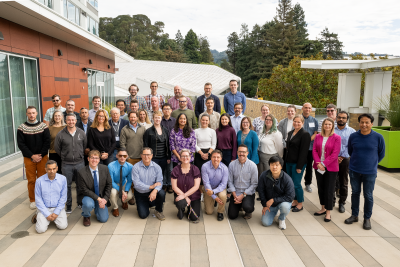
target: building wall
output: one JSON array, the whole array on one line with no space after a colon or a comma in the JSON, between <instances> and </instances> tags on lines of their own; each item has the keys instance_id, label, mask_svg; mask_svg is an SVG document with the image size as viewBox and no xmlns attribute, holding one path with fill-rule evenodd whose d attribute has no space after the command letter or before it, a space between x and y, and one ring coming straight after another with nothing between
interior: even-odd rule
<instances>
[{"instance_id":1,"label":"building wall","mask_svg":"<svg viewBox=\"0 0 400 267\"><path fill-rule=\"evenodd\" d=\"M39 64L39 74L42 109L43 116L48 108L52 107L51 95L56 94L60 94L62 101L62 105L65 106L65 101L72 98L76 104L76 110L83 106L88 106L89 101L88 96L88 88L87 75L82 70L82 68L88 68L113 73L115 66L114 60L109 59L51 37L6 20L0 18L0 30L3 34L5 40L0 40L0 50L29 56L38 58ZM63 56L58 56L58 50L62 51ZM91 59L93 64L88 64Z\"/></svg>"}]
</instances>

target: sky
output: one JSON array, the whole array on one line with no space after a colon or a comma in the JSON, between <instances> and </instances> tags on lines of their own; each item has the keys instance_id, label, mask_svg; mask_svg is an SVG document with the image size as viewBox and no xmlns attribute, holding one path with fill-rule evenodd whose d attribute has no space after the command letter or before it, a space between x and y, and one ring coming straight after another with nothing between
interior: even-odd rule
<instances>
[{"instance_id":1,"label":"sky","mask_svg":"<svg viewBox=\"0 0 400 267\"><path fill-rule=\"evenodd\" d=\"M273 19L276 14L277 0L213 0L191 1L176 0L172 1L150 0L99 0L99 17L115 17L119 15L128 15L143 14L149 17L152 23L156 21L162 21L165 25L164 32L169 34L172 39L179 29L184 37L191 28L198 35L207 36L210 43L210 48L222 51L227 50L227 37L233 32L240 32L241 24L246 23L250 31L256 23L260 25ZM344 45L343 52L382 53L400 55L400 0L363 1L357 0L301 0L293 1L293 5L299 2L305 12L305 19L308 24L309 39L316 39L321 31L326 27L332 32L337 33Z\"/></svg>"}]
</instances>

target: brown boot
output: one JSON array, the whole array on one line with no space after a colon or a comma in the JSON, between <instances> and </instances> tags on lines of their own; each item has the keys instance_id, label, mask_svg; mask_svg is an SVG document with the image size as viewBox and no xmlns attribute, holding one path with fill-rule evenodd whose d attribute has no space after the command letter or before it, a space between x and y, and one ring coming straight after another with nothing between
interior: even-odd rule
<instances>
[{"instance_id":1,"label":"brown boot","mask_svg":"<svg viewBox=\"0 0 400 267\"><path fill-rule=\"evenodd\" d=\"M119 216L119 212L118 207L117 209L113 209L112 211L112 215L115 217L118 217Z\"/></svg>"},{"instance_id":2,"label":"brown boot","mask_svg":"<svg viewBox=\"0 0 400 267\"><path fill-rule=\"evenodd\" d=\"M84 217L83 220L83 224L86 228L87 227L91 225L90 217Z\"/></svg>"},{"instance_id":3,"label":"brown boot","mask_svg":"<svg viewBox=\"0 0 400 267\"><path fill-rule=\"evenodd\" d=\"M35 224L37 221L37 213L36 213L32 216L31 220L32 224Z\"/></svg>"},{"instance_id":4,"label":"brown boot","mask_svg":"<svg viewBox=\"0 0 400 267\"><path fill-rule=\"evenodd\" d=\"M122 203L122 209L127 210L128 208L128 203L126 202L124 203Z\"/></svg>"}]
</instances>

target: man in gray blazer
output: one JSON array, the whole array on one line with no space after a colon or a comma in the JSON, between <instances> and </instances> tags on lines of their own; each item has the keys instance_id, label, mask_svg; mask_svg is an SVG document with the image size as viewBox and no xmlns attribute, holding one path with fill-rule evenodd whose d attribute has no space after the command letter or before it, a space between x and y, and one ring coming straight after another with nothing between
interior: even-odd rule
<instances>
[{"instance_id":1,"label":"man in gray blazer","mask_svg":"<svg viewBox=\"0 0 400 267\"><path fill-rule=\"evenodd\" d=\"M87 227L91 224L90 220L91 212L94 209L97 220L103 223L107 222L109 216L106 204L110 197L112 186L112 180L107 166L99 164L100 158L100 152L96 150L89 151L88 161L89 159L89 165L79 170L77 179L79 188L77 197L78 203L82 203L82 207L83 225Z\"/></svg>"}]
</instances>

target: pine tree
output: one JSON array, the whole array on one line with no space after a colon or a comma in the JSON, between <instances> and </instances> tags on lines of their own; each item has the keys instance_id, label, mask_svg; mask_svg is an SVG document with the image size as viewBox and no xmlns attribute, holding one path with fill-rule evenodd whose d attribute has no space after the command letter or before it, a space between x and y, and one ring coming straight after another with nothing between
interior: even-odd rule
<instances>
[{"instance_id":1,"label":"pine tree","mask_svg":"<svg viewBox=\"0 0 400 267\"><path fill-rule=\"evenodd\" d=\"M214 60L213 56L210 50L210 47L208 39L205 35L205 37L200 36L199 39L200 49L201 61L203 63L212 63Z\"/></svg>"},{"instance_id":2,"label":"pine tree","mask_svg":"<svg viewBox=\"0 0 400 267\"><path fill-rule=\"evenodd\" d=\"M185 54L186 54L191 62L196 63L200 63L201 57L199 50L199 42L196 34L191 28L187 34L186 33L185 39L183 45Z\"/></svg>"},{"instance_id":3,"label":"pine tree","mask_svg":"<svg viewBox=\"0 0 400 267\"><path fill-rule=\"evenodd\" d=\"M343 43L339 41L338 34L332 33L334 32L329 32L328 28L326 26L325 29L320 33L321 37L317 40L322 43L323 47L323 55L325 59L329 54L333 59L342 59L343 57L342 47L343 49Z\"/></svg>"},{"instance_id":4,"label":"pine tree","mask_svg":"<svg viewBox=\"0 0 400 267\"><path fill-rule=\"evenodd\" d=\"M239 37L235 31L228 36L228 48L226 51L227 57L228 55L229 63L231 64L233 73L236 74L236 64L238 56L238 47Z\"/></svg>"},{"instance_id":5,"label":"pine tree","mask_svg":"<svg viewBox=\"0 0 400 267\"><path fill-rule=\"evenodd\" d=\"M184 39L179 29L175 37L175 41L177 44L179 49L183 50Z\"/></svg>"}]
</instances>

